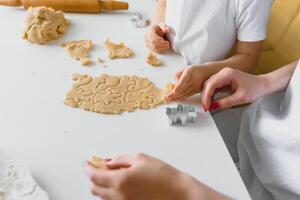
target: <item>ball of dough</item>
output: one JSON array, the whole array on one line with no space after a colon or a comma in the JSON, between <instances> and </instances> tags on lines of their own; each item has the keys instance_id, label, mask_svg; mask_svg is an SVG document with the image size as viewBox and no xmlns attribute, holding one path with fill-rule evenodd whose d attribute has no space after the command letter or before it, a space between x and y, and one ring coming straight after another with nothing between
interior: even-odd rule
<instances>
[{"instance_id":1,"label":"ball of dough","mask_svg":"<svg viewBox=\"0 0 300 200\"><path fill-rule=\"evenodd\" d=\"M33 43L42 44L44 44L52 40L55 40L62 36L65 32L70 23L66 18L65 20L64 13L61 11L57 11L51 8L45 7L38 7L34 8L30 7L27 12L27 16L23 35L23 39L27 40Z\"/></svg>"}]
</instances>

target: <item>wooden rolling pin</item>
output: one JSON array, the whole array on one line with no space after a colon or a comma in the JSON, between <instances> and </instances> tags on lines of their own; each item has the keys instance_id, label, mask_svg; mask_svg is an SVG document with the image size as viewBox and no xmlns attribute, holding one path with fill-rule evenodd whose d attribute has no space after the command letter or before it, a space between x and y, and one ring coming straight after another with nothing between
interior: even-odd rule
<instances>
[{"instance_id":1,"label":"wooden rolling pin","mask_svg":"<svg viewBox=\"0 0 300 200\"><path fill-rule=\"evenodd\" d=\"M30 7L38 7L42 6L51 7L57 10L61 10L67 12L93 13L98 13L102 11L100 10L127 10L128 8L128 3L119 1L111 0L0 0L0 6L11 6L16 7L23 6L26 10Z\"/></svg>"}]
</instances>

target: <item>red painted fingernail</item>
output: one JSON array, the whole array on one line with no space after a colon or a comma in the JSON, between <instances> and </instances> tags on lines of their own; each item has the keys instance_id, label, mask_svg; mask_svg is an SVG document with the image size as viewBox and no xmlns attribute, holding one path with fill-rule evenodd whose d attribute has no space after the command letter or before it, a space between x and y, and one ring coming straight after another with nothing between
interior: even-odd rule
<instances>
[{"instance_id":1,"label":"red painted fingernail","mask_svg":"<svg viewBox=\"0 0 300 200\"><path fill-rule=\"evenodd\" d=\"M205 112L207 112L207 109L205 105L203 103L202 107Z\"/></svg>"},{"instance_id":2,"label":"red painted fingernail","mask_svg":"<svg viewBox=\"0 0 300 200\"><path fill-rule=\"evenodd\" d=\"M210 106L209 110L210 112L214 110L216 110L220 108L220 104L216 102L213 102Z\"/></svg>"}]
</instances>

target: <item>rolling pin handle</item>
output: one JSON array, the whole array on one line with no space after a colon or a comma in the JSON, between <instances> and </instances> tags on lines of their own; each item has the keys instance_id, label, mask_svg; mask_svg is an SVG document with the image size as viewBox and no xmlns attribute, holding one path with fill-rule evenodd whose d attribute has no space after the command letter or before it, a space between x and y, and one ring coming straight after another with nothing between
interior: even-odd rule
<instances>
[{"instance_id":1,"label":"rolling pin handle","mask_svg":"<svg viewBox=\"0 0 300 200\"><path fill-rule=\"evenodd\" d=\"M6 6L17 7L22 6L22 1L20 0L0 0L0 6Z\"/></svg>"},{"instance_id":2,"label":"rolling pin handle","mask_svg":"<svg viewBox=\"0 0 300 200\"><path fill-rule=\"evenodd\" d=\"M108 0L103 0L103 1L101 0L100 3L100 5L101 9L106 10L127 10L129 6L127 2L116 1Z\"/></svg>"}]
</instances>

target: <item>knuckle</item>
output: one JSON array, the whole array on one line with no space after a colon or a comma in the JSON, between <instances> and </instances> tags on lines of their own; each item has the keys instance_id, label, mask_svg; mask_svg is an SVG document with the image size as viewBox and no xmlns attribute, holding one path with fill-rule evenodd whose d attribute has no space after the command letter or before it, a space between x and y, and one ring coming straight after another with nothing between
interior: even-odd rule
<instances>
[{"instance_id":1,"label":"knuckle","mask_svg":"<svg viewBox=\"0 0 300 200\"><path fill-rule=\"evenodd\" d=\"M90 179L94 182L96 181L97 177L97 173L96 172L92 172L90 175Z\"/></svg>"},{"instance_id":2,"label":"knuckle","mask_svg":"<svg viewBox=\"0 0 300 200\"><path fill-rule=\"evenodd\" d=\"M93 195L97 195L97 188L94 184L93 187L92 185L90 190Z\"/></svg>"},{"instance_id":3,"label":"knuckle","mask_svg":"<svg viewBox=\"0 0 300 200\"><path fill-rule=\"evenodd\" d=\"M135 155L135 159L140 160L142 160L147 156L143 153L138 153Z\"/></svg>"},{"instance_id":4,"label":"knuckle","mask_svg":"<svg viewBox=\"0 0 300 200\"><path fill-rule=\"evenodd\" d=\"M234 70L232 68L226 67L221 71L225 74L228 75L235 73L234 72Z\"/></svg>"}]
</instances>

